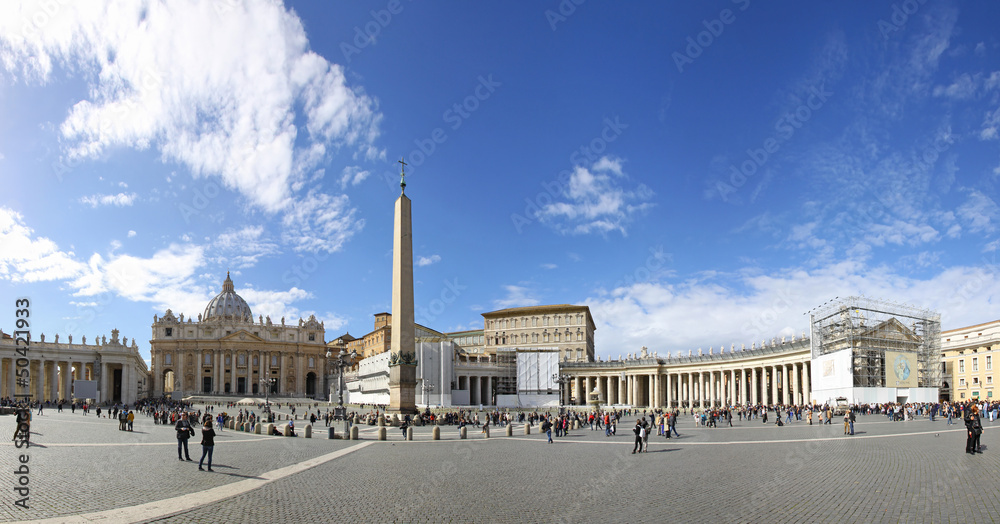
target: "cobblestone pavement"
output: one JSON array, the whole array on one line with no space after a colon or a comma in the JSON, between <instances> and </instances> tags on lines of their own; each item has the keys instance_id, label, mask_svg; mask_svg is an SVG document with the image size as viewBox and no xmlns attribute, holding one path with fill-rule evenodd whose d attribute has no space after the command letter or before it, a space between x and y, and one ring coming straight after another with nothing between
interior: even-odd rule
<instances>
[{"instance_id":1,"label":"cobblestone pavement","mask_svg":"<svg viewBox=\"0 0 1000 524\"><path fill-rule=\"evenodd\" d=\"M615 518L633 522L689 521L736 522L922 522L995 521L1000 513L1000 496L995 488L1000 456L1000 423L986 423L983 455L964 454L964 425L948 426L944 420L891 422L880 416L859 417L854 436L844 436L842 423L820 426L798 421L784 427L734 420L735 427L701 428L685 417L678 423L679 439L650 436L648 453L631 455L633 417L625 418L616 436L607 438L602 431L578 430L550 445L535 431L526 436L519 424L509 439L502 428L492 428L491 439L484 439L478 428L468 428L468 440L459 440L457 427L442 427L442 441L430 441L430 428L416 428L415 442L404 442L399 429L387 428L388 442L376 442L377 427L362 426L362 438L371 444L357 449L352 441L328 440L321 422L315 439L267 437L224 431L218 441L214 473L198 472L195 464L177 461L173 428L154 425L142 416L133 433L118 432L116 421L53 413L35 418L33 440L41 445L30 448L30 510L13 507L13 476L8 474L0 520L9 521L83 515L121 507L109 521L136 521L130 507L179 496L195 497L221 485L236 487L247 478L261 479L261 486L174 514L165 509L155 522L324 522L350 519L359 522L578 522ZM274 470L322 456L343 449L346 454L284 477L271 477ZM17 463L13 445L7 443L2 466L11 472ZM12 435L13 417L0 417L0 428ZM197 438L191 441L192 459L201 457Z\"/></svg>"}]
</instances>

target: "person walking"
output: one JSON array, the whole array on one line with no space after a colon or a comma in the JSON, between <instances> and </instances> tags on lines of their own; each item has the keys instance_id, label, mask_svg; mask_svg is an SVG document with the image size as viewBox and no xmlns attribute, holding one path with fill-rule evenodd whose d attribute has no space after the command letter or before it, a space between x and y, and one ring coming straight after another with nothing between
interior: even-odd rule
<instances>
[{"instance_id":1,"label":"person walking","mask_svg":"<svg viewBox=\"0 0 1000 524\"><path fill-rule=\"evenodd\" d=\"M553 443L552 432L552 424L547 418L543 420L541 426L541 430L547 435L548 443Z\"/></svg>"},{"instance_id":2,"label":"person walking","mask_svg":"<svg viewBox=\"0 0 1000 524\"><path fill-rule=\"evenodd\" d=\"M212 472L212 460L213 456L215 432L213 428L211 419L209 419L204 422L202 429L202 440L201 442L203 453L199 463L198 469L204 471L202 466L207 456L207 471Z\"/></svg>"},{"instance_id":3,"label":"person walking","mask_svg":"<svg viewBox=\"0 0 1000 524\"><path fill-rule=\"evenodd\" d=\"M189 422L187 413L183 413L180 419L175 424L176 437L178 441L178 456L179 460L193 461L190 457L188 446L188 439L194 435L194 430Z\"/></svg>"},{"instance_id":4,"label":"person walking","mask_svg":"<svg viewBox=\"0 0 1000 524\"><path fill-rule=\"evenodd\" d=\"M635 437L634 446L632 452L634 454L642 451L643 441L643 435L644 429L640 421L641 420L636 420L636 424L633 430Z\"/></svg>"},{"instance_id":5,"label":"person walking","mask_svg":"<svg viewBox=\"0 0 1000 524\"><path fill-rule=\"evenodd\" d=\"M983 430L978 406L972 405L970 409L967 409L964 417L964 421L967 429L967 437L966 452L970 454L981 453L980 438Z\"/></svg>"}]
</instances>

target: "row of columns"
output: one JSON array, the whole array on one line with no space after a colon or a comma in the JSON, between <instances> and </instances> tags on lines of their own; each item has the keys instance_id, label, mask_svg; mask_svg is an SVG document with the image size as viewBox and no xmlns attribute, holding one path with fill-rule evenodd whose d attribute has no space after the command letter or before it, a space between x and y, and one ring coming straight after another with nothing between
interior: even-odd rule
<instances>
[{"instance_id":1,"label":"row of columns","mask_svg":"<svg viewBox=\"0 0 1000 524\"><path fill-rule=\"evenodd\" d=\"M278 369L277 394L293 394L299 396L305 396L306 383L305 376L308 356L302 353L291 354L293 358L294 376L298 378L294 385L287 384L286 358L290 353L275 351L245 351L204 349L194 351L196 362L192 363L195 370L193 384L189 384L185 374L187 354L181 351L176 352L176 361L169 365L161 361L159 369L174 370L175 389L188 393L194 392L204 393L201 379L204 375L203 369L210 366L212 379L212 394L226 394L226 384L231 395L237 393L238 377L246 378L246 388L243 393L253 392L253 385L263 378L272 378L272 370ZM313 355L315 359L313 371L316 375L316 388L320 387L320 379L325 361L325 357ZM155 379L157 396L171 389L161 382L165 379L162 372ZM247 360L242 367L237 363L241 352ZM277 365L272 366L271 357L277 357ZM263 390L258 386L259 393L263 395ZM211 363L206 365L206 355ZM229 372L227 380L225 372L228 368ZM230 360L226 365L227 356ZM257 365L253 364L256 357ZM166 358L164 353L160 358Z\"/></svg>"},{"instance_id":2,"label":"row of columns","mask_svg":"<svg viewBox=\"0 0 1000 524\"><path fill-rule=\"evenodd\" d=\"M469 401L470 405L494 405L493 392L495 391L497 383L497 378L493 376L469 375L465 377L465 384L469 391ZM459 378L460 386L462 381L460 376Z\"/></svg>"},{"instance_id":3,"label":"row of columns","mask_svg":"<svg viewBox=\"0 0 1000 524\"><path fill-rule=\"evenodd\" d=\"M12 398L16 395L31 394L31 400L52 401L72 398L72 380L93 380L93 363L63 360L30 360L28 368L28 389L18 385L16 358L2 358L0 362L0 397ZM110 364L103 364L104 371L100 387L102 392L110 391L110 382L106 382L113 371ZM123 384L128 384L125 380L128 366L123 366Z\"/></svg>"},{"instance_id":4,"label":"row of columns","mask_svg":"<svg viewBox=\"0 0 1000 524\"><path fill-rule=\"evenodd\" d=\"M811 364L807 362L792 363L702 371L684 371L664 373L630 373L610 375L576 376L571 379L571 391L577 405L590 405L590 396L595 391L601 404L653 407L668 407L700 408L747 404L782 404L786 405L811 403L809 372Z\"/></svg>"}]
</instances>

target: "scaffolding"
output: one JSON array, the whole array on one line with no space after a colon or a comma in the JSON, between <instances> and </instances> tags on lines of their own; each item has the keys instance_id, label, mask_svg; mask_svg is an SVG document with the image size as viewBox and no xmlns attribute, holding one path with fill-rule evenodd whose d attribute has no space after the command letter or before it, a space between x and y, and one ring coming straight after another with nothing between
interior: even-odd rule
<instances>
[{"instance_id":1,"label":"scaffolding","mask_svg":"<svg viewBox=\"0 0 1000 524\"><path fill-rule=\"evenodd\" d=\"M498 371L496 395L517 395L518 391L517 386L517 355L516 348L510 347L498 347L496 350L496 355Z\"/></svg>"},{"instance_id":2,"label":"scaffolding","mask_svg":"<svg viewBox=\"0 0 1000 524\"><path fill-rule=\"evenodd\" d=\"M842 299L838 297L810 311L811 341L812 359L846 349L851 349L853 381L854 387L887 387L886 372L893 372L893 362L886 363L886 352L911 354L917 364L917 387L941 387L940 314L931 310L873 298L853 296Z\"/></svg>"}]
</instances>

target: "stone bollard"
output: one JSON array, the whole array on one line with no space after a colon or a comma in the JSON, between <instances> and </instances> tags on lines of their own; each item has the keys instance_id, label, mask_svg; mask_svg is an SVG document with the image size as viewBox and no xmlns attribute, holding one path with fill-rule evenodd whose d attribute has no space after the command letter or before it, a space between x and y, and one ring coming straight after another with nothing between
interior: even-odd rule
<instances>
[{"instance_id":1,"label":"stone bollard","mask_svg":"<svg viewBox=\"0 0 1000 524\"><path fill-rule=\"evenodd\" d=\"M378 432L378 440L382 441L386 440L386 429L383 425L383 427L379 427Z\"/></svg>"},{"instance_id":2,"label":"stone bollard","mask_svg":"<svg viewBox=\"0 0 1000 524\"><path fill-rule=\"evenodd\" d=\"M391 422L391 426L394 427L399 427L401 424L400 418L399 418L398 414L393 414L392 417Z\"/></svg>"},{"instance_id":3,"label":"stone bollard","mask_svg":"<svg viewBox=\"0 0 1000 524\"><path fill-rule=\"evenodd\" d=\"M251 430L251 426L248 422L244 427L245 432L250 432Z\"/></svg>"},{"instance_id":4,"label":"stone bollard","mask_svg":"<svg viewBox=\"0 0 1000 524\"><path fill-rule=\"evenodd\" d=\"M306 424L304 428L304 438L312 438L312 425L310 424Z\"/></svg>"},{"instance_id":5,"label":"stone bollard","mask_svg":"<svg viewBox=\"0 0 1000 524\"><path fill-rule=\"evenodd\" d=\"M284 424L281 428L281 431L282 435L287 437L291 436L291 428L288 424Z\"/></svg>"},{"instance_id":6,"label":"stone bollard","mask_svg":"<svg viewBox=\"0 0 1000 524\"><path fill-rule=\"evenodd\" d=\"M578 430L579 428L579 421L574 419L572 426L573 431L574 430Z\"/></svg>"},{"instance_id":7,"label":"stone bollard","mask_svg":"<svg viewBox=\"0 0 1000 524\"><path fill-rule=\"evenodd\" d=\"M334 439L336 438L335 433L335 428L331 425L328 429L328 439Z\"/></svg>"},{"instance_id":8,"label":"stone bollard","mask_svg":"<svg viewBox=\"0 0 1000 524\"><path fill-rule=\"evenodd\" d=\"M531 431L531 427L530 423L526 423L524 426L524 435L530 435Z\"/></svg>"},{"instance_id":9,"label":"stone bollard","mask_svg":"<svg viewBox=\"0 0 1000 524\"><path fill-rule=\"evenodd\" d=\"M254 433L259 435L260 434L262 433L262 428L263 424L258 421L259 422L255 425L254 432Z\"/></svg>"},{"instance_id":10,"label":"stone bollard","mask_svg":"<svg viewBox=\"0 0 1000 524\"><path fill-rule=\"evenodd\" d=\"M413 439L413 427L411 426L406 428L406 440L412 441Z\"/></svg>"},{"instance_id":11,"label":"stone bollard","mask_svg":"<svg viewBox=\"0 0 1000 524\"><path fill-rule=\"evenodd\" d=\"M385 426L385 419L384 415L379 415L377 420L377 424L380 428Z\"/></svg>"},{"instance_id":12,"label":"stone bollard","mask_svg":"<svg viewBox=\"0 0 1000 524\"><path fill-rule=\"evenodd\" d=\"M432 440L440 440L440 427L435 425L432 429Z\"/></svg>"},{"instance_id":13,"label":"stone bollard","mask_svg":"<svg viewBox=\"0 0 1000 524\"><path fill-rule=\"evenodd\" d=\"M350 432L350 439L353 440L358 440L359 438L359 430L357 426L352 426Z\"/></svg>"},{"instance_id":14,"label":"stone bollard","mask_svg":"<svg viewBox=\"0 0 1000 524\"><path fill-rule=\"evenodd\" d=\"M460 439L466 439L467 437L467 428L468 427L465 426L461 427L459 433Z\"/></svg>"},{"instance_id":15,"label":"stone bollard","mask_svg":"<svg viewBox=\"0 0 1000 524\"><path fill-rule=\"evenodd\" d=\"M488 439L489 437L490 439L490 431L489 426L484 426L483 430L484 438Z\"/></svg>"},{"instance_id":16,"label":"stone bollard","mask_svg":"<svg viewBox=\"0 0 1000 524\"><path fill-rule=\"evenodd\" d=\"M357 425L359 423L359 419L360 420L358 415L354 415L352 422L353 425Z\"/></svg>"},{"instance_id":17,"label":"stone bollard","mask_svg":"<svg viewBox=\"0 0 1000 524\"><path fill-rule=\"evenodd\" d=\"M265 426L266 434L267 435L272 435L275 425L272 423L270 423Z\"/></svg>"},{"instance_id":18,"label":"stone bollard","mask_svg":"<svg viewBox=\"0 0 1000 524\"><path fill-rule=\"evenodd\" d=\"M508 424L506 427L506 436L511 437L513 436L513 426L512 424Z\"/></svg>"}]
</instances>

